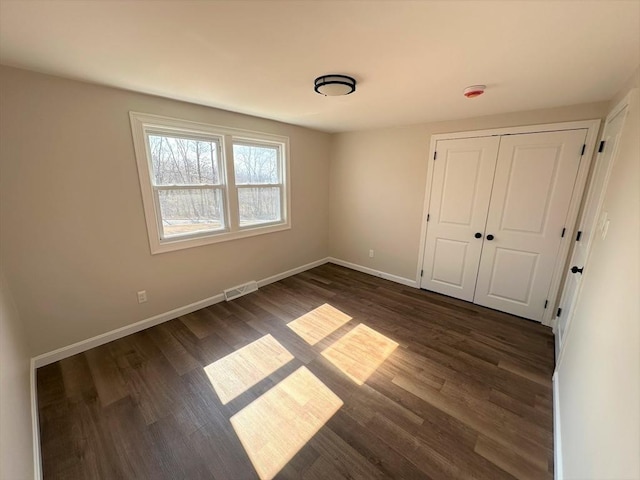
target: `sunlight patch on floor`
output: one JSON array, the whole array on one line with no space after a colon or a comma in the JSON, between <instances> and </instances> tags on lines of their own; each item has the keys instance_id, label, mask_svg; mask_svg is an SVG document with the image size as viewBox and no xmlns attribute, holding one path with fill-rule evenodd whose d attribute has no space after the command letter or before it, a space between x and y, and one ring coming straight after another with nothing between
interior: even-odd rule
<instances>
[{"instance_id":1,"label":"sunlight patch on floor","mask_svg":"<svg viewBox=\"0 0 640 480\"><path fill-rule=\"evenodd\" d=\"M399 344L364 324L359 324L340 339L323 351L322 355L358 385L362 385L396 348Z\"/></svg>"},{"instance_id":2,"label":"sunlight patch on floor","mask_svg":"<svg viewBox=\"0 0 640 480\"><path fill-rule=\"evenodd\" d=\"M232 417L230 421L261 480L271 480L342 406L343 402L327 387L305 367L301 367L293 373Z\"/></svg>"},{"instance_id":3,"label":"sunlight patch on floor","mask_svg":"<svg viewBox=\"0 0 640 480\"><path fill-rule=\"evenodd\" d=\"M222 404L226 404L274 372L294 358L291 353L269 334L220 359L204 368L209 379Z\"/></svg>"},{"instance_id":4,"label":"sunlight patch on floor","mask_svg":"<svg viewBox=\"0 0 640 480\"><path fill-rule=\"evenodd\" d=\"M287 326L291 329L308 343L314 345L339 328L351 320L352 318L329 304L323 304L315 309L290 322Z\"/></svg>"}]
</instances>

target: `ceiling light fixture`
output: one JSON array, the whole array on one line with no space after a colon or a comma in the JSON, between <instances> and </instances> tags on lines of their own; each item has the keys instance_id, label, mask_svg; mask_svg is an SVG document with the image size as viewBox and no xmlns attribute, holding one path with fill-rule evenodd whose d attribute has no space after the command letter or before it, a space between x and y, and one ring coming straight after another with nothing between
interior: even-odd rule
<instances>
[{"instance_id":1,"label":"ceiling light fixture","mask_svg":"<svg viewBox=\"0 0 640 480\"><path fill-rule=\"evenodd\" d=\"M463 93L465 97L470 98L474 98L483 94L486 88L486 85L474 85L468 87L464 89Z\"/></svg>"},{"instance_id":2,"label":"ceiling light fixture","mask_svg":"<svg viewBox=\"0 0 640 480\"><path fill-rule=\"evenodd\" d=\"M353 78L345 75L335 74L328 74L316 78L314 84L314 90L318 93L325 96L339 96L348 95L354 92L356 88L356 80Z\"/></svg>"}]
</instances>

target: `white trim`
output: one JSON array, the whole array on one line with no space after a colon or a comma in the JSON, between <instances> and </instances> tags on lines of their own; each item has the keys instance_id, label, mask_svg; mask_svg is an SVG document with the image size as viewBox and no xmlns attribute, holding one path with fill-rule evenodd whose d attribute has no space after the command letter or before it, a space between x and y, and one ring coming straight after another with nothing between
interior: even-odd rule
<instances>
[{"instance_id":1,"label":"white trim","mask_svg":"<svg viewBox=\"0 0 640 480\"><path fill-rule=\"evenodd\" d=\"M627 107L631 104L638 89L639 88L635 87L630 90L620 102L613 108L607 116L605 122L605 127L606 129L606 124L610 123L623 109ZM604 134L604 127L603 132Z\"/></svg>"},{"instance_id":2,"label":"white trim","mask_svg":"<svg viewBox=\"0 0 640 480\"><path fill-rule=\"evenodd\" d=\"M140 321L75 343L31 358L31 365L33 370L96 347L176 318L220 302L224 301L224 294L221 293L196 302L154 316ZM257 281L258 287L263 287L267 285L327 263L332 263L411 287L418 288L417 283L410 279L379 271L331 257L327 257ZM35 397L35 375L32 379L32 389Z\"/></svg>"},{"instance_id":3,"label":"white trim","mask_svg":"<svg viewBox=\"0 0 640 480\"><path fill-rule=\"evenodd\" d=\"M563 480L563 475L562 450L561 435L560 409L559 392L559 385L558 372L557 369L552 378L553 384L553 400L554 446L554 476L555 480Z\"/></svg>"},{"instance_id":4,"label":"white trim","mask_svg":"<svg viewBox=\"0 0 640 480\"><path fill-rule=\"evenodd\" d=\"M37 397L37 392L36 369L34 359L30 358L30 395L31 407L32 429L34 472L34 476L35 480L42 480L42 467L40 447L39 420Z\"/></svg>"},{"instance_id":5,"label":"white trim","mask_svg":"<svg viewBox=\"0 0 640 480\"><path fill-rule=\"evenodd\" d=\"M416 281L403 277L398 276L359 265L335 258L329 256L328 262L377 277L414 288L419 288L418 284Z\"/></svg>"},{"instance_id":6,"label":"white trim","mask_svg":"<svg viewBox=\"0 0 640 480\"><path fill-rule=\"evenodd\" d=\"M274 283L285 278L289 277L327 263L331 260L329 257L322 259L318 260L293 269L288 270L279 274L274 275L258 281L258 287L261 288L269 284Z\"/></svg>"},{"instance_id":7,"label":"white trim","mask_svg":"<svg viewBox=\"0 0 640 480\"><path fill-rule=\"evenodd\" d=\"M427 177L424 191L423 210L420 235L420 244L418 258L418 262L416 274L416 282L419 287L421 287L422 274L426 244L427 216L429 213L432 185L434 173L433 161L436 150L437 140L433 134L430 141L429 155L427 158Z\"/></svg>"},{"instance_id":8,"label":"white trim","mask_svg":"<svg viewBox=\"0 0 640 480\"><path fill-rule=\"evenodd\" d=\"M88 350L104 344L168 321L209 306L224 301L224 294L221 293L196 302L154 316L126 326L98 335L32 358L32 367L35 369ZM281 273L258 281L258 286L261 287L293 275L300 273L328 262L328 257Z\"/></svg>"},{"instance_id":9,"label":"white trim","mask_svg":"<svg viewBox=\"0 0 640 480\"><path fill-rule=\"evenodd\" d=\"M44 366L115 340L165 322L178 317L220 302L224 301L224 294L218 294L213 296L185 306L174 309L140 321L75 343L35 357L32 359L36 369Z\"/></svg>"},{"instance_id":10,"label":"white trim","mask_svg":"<svg viewBox=\"0 0 640 480\"><path fill-rule=\"evenodd\" d=\"M32 358L30 362L31 408L33 437L34 475L35 480L42 479L37 391L36 369L90 349L140 331L214 304L224 301L224 294L218 294L202 300L111 331ZM415 288L418 288L418 284L412 280L372 269L331 257L327 257L257 281L259 288L316 267L327 263L331 263Z\"/></svg>"},{"instance_id":11,"label":"white trim","mask_svg":"<svg viewBox=\"0 0 640 480\"><path fill-rule=\"evenodd\" d=\"M291 229L291 203L289 137L278 135L220 126L131 111L129 113L133 144L141 191L142 201L151 254L157 254L227 241ZM215 138L219 150L221 174L224 177L221 184L208 186L207 188L223 190L223 199L224 229L205 232L190 236L186 235L176 238L168 237L162 238L162 231L160 209L151 178L151 161L148 151L147 132L183 135L194 137ZM278 146L281 171L280 183L272 186L281 188L281 220L264 225L246 226L240 228L237 192L233 171L233 144L236 139L246 143L250 140L256 144ZM190 184L183 187L190 188Z\"/></svg>"},{"instance_id":12,"label":"white trim","mask_svg":"<svg viewBox=\"0 0 640 480\"><path fill-rule=\"evenodd\" d=\"M37 395L37 385L36 370L41 367L137 332L211 305L224 301L224 294L219 294L202 300L117 329L32 358L30 362L30 392L33 442L34 470L34 480L42 480L42 472ZM288 277L327 263L329 259L325 258L307 264L266 278L258 281L259 288Z\"/></svg>"},{"instance_id":13,"label":"white trim","mask_svg":"<svg viewBox=\"0 0 640 480\"><path fill-rule=\"evenodd\" d=\"M558 336L557 325L557 321L553 322L556 347L556 369L561 365L565 348L566 340L569 336L573 322L573 318L575 314L575 307L579 299L584 275L581 282L574 294L573 306L569 312L561 345ZM606 118L599 140L605 140L608 126L618 115L622 114L626 116L628 113L628 109L633 101L638 90L637 88L632 88L625 96L610 112ZM596 219L600 218L604 196L608 187L611 172L615 163L617 151L612 154L600 192L594 192L592 183L587 187L588 191L585 197L584 205L585 207L589 204L591 195L598 195L599 199L594 216ZM585 257L585 265L589 262L593 239L593 233L587 245L587 251ZM584 218L580 217L576 223L576 228L580 228ZM597 162L593 169L599 168ZM580 215L584 216L586 212L582 211ZM624 129L625 118L623 121L622 129ZM593 184L593 177L591 181Z\"/></svg>"},{"instance_id":14,"label":"white trim","mask_svg":"<svg viewBox=\"0 0 640 480\"><path fill-rule=\"evenodd\" d=\"M586 148L581 160L576 181L565 223L566 232L556 258L563 261L557 261L550 284L548 301L550 306L544 313L541 321L543 325L549 326L554 316L559 289L564 270L564 265L574 234L576 221L591 163L593 159L601 119L590 120L523 126L484 130L436 134L431 136L428 161L427 177L425 185L422 221L415 283L419 287L421 280L420 273L423 267L425 251L427 223L426 219L429 212L430 195L433 176L433 159L436 149L437 141L441 140L497 136L509 134L521 134L586 129L587 133L585 141Z\"/></svg>"},{"instance_id":15,"label":"white trim","mask_svg":"<svg viewBox=\"0 0 640 480\"><path fill-rule=\"evenodd\" d=\"M575 240L575 234L577 219L587 182L587 179L593 159L601 120L592 120L581 122L587 125L587 133L585 141L586 147L585 152L581 159L577 176L574 185L575 185L565 223L566 232L564 237L561 242L556 258L555 270L550 284L548 298L550 308L545 310L541 323L547 326L551 326L551 322L555 315L561 286L560 284L565 272L565 264L568 258L570 248Z\"/></svg>"},{"instance_id":16,"label":"white trim","mask_svg":"<svg viewBox=\"0 0 640 480\"><path fill-rule=\"evenodd\" d=\"M595 122L599 125L600 120L585 120L579 121L544 124L538 124L522 126L506 127L493 129L436 134L432 135L432 139L439 140L468 138L492 136L499 136L509 134L518 134L535 133L557 131L571 130L588 129L592 127Z\"/></svg>"}]
</instances>

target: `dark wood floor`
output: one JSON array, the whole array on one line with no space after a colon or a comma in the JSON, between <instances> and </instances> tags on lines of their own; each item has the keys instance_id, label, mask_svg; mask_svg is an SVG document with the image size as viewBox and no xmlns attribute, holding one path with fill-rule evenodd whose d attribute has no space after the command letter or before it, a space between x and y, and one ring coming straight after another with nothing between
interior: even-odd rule
<instances>
[{"instance_id":1,"label":"dark wood floor","mask_svg":"<svg viewBox=\"0 0 640 480\"><path fill-rule=\"evenodd\" d=\"M216 305L38 369L37 378L44 479L254 479L258 477L228 419L303 365L345 402L341 408L277 475L278 479L436 479L467 478L490 479L553 477L552 399L553 339L549 329L535 323L432 293L406 287L331 264L325 265L270 285L234 301ZM202 368L269 333L294 355L295 359L226 405L221 404ZM399 346L363 386L357 386L319 353L360 322L398 342ZM319 344L310 346L285 325L325 302L354 318Z\"/></svg>"}]
</instances>

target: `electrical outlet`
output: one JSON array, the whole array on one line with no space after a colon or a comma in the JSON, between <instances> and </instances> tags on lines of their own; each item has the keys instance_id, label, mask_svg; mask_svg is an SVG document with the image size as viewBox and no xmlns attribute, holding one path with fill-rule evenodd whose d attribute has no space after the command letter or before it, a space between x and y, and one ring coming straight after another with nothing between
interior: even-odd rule
<instances>
[{"instance_id":1,"label":"electrical outlet","mask_svg":"<svg viewBox=\"0 0 640 480\"><path fill-rule=\"evenodd\" d=\"M147 295L146 290L141 291L137 292L138 302L139 303L143 303L147 302Z\"/></svg>"},{"instance_id":2,"label":"electrical outlet","mask_svg":"<svg viewBox=\"0 0 640 480\"><path fill-rule=\"evenodd\" d=\"M375 250L371 249L369 251L369 258L374 258L374 251Z\"/></svg>"}]
</instances>

